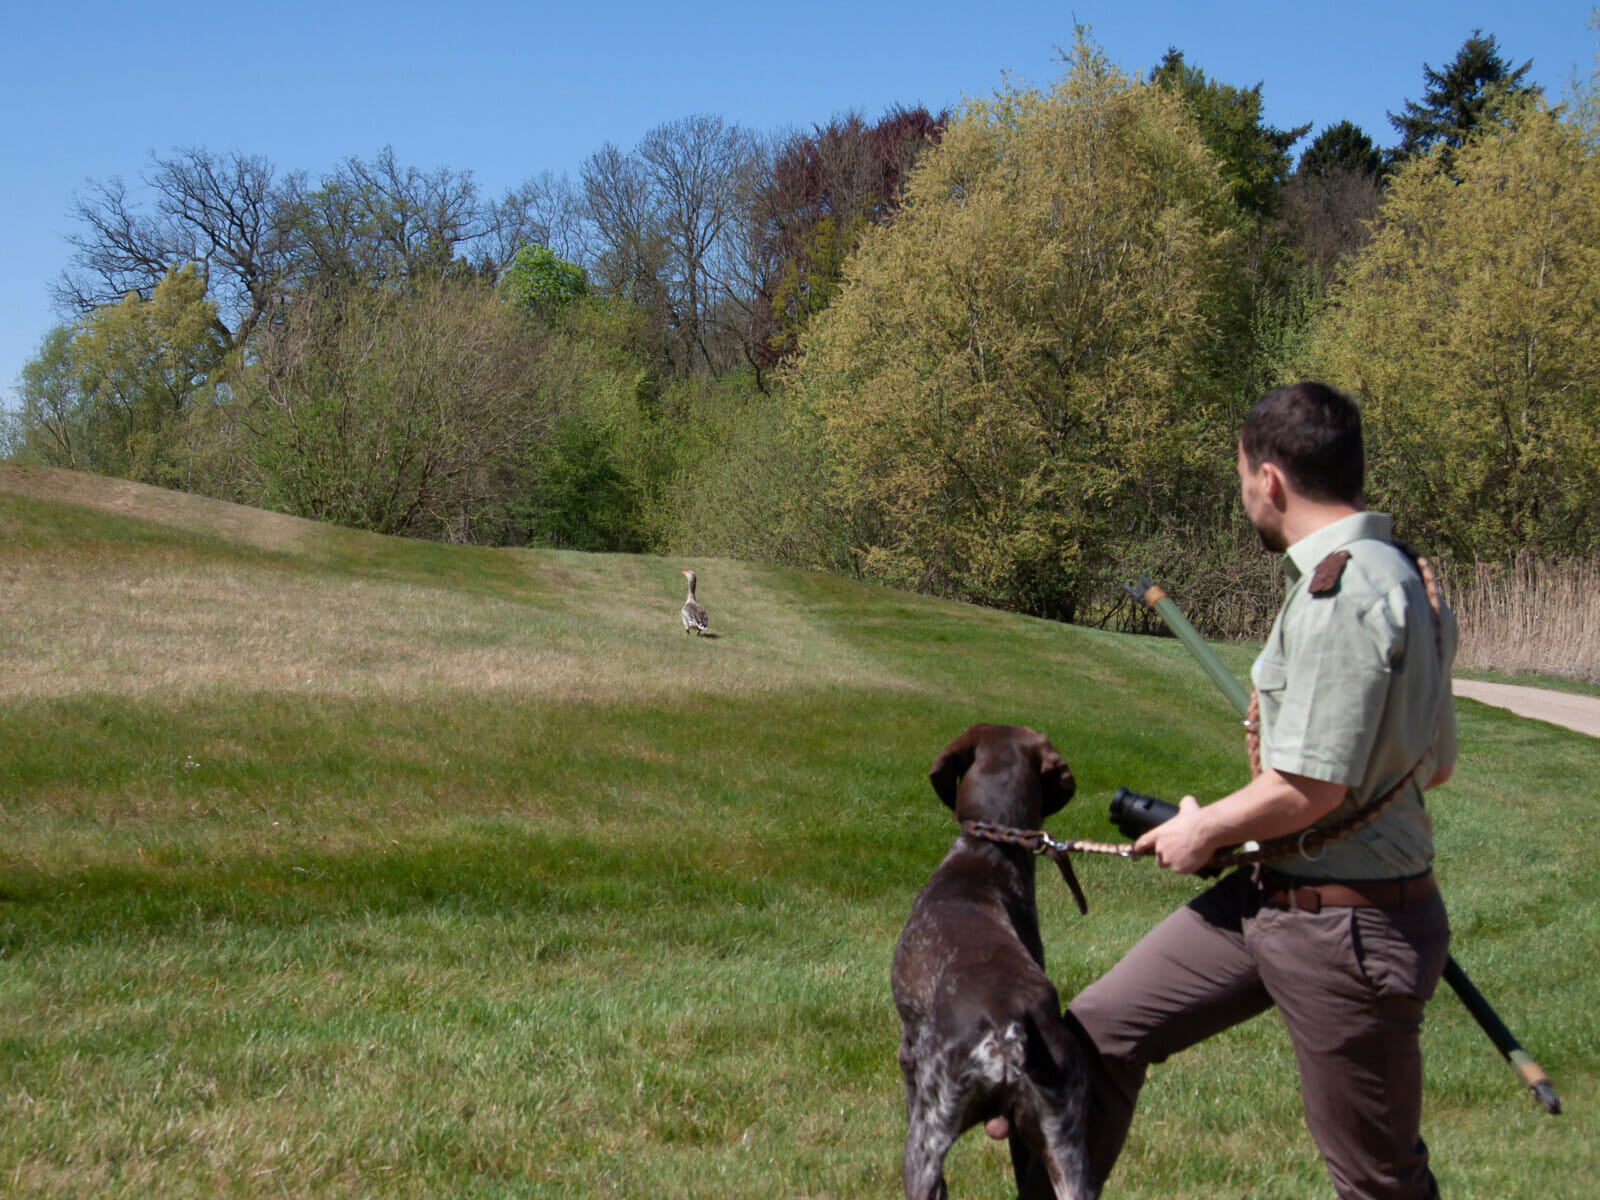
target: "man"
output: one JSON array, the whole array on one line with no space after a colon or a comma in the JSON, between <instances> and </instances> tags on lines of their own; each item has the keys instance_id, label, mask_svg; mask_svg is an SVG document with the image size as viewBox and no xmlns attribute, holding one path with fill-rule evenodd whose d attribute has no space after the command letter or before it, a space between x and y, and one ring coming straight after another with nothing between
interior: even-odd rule
<instances>
[{"instance_id":1,"label":"man","mask_svg":"<svg viewBox=\"0 0 1600 1200\"><path fill-rule=\"evenodd\" d=\"M1248 785L1203 807L1186 795L1175 818L1140 837L1136 847L1175 872L1194 872L1221 848L1333 826L1374 801L1385 801L1371 822L1322 844L1308 831L1297 854L1233 873L1155 927L1109 973L1074 998L1069 1010L1098 1048L1090 1151L1103 1181L1121 1149L1147 1066L1274 1006L1281 1012L1296 1055L1306 1119L1340 1198L1370 1200L1437 1196L1420 1125L1422 1012L1447 959L1449 924L1431 872L1431 827L1421 792L1450 776L1456 733L1448 680L1456 633L1447 609L1436 618L1413 560L1392 543L1389 517L1364 510L1360 416L1350 399L1319 383L1304 383L1270 392L1253 407L1241 431L1237 465L1244 509L1268 550L1283 553L1287 596L1252 673L1259 697L1261 772Z\"/></svg>"}]
</instances>

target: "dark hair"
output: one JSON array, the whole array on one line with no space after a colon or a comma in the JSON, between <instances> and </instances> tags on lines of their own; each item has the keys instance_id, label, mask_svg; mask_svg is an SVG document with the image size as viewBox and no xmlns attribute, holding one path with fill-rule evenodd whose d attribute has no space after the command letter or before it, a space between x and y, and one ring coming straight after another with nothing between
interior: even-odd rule
<instances>
[{"instance_id":1,"label":"dark hair","mask_svg":"<svg viewBox=\"0 0 1600 1200\"><path fill-rule=\"evenodd\" d=\"M1360 503L1364 480L1364 457L1359 410L1352 399L1332 388L1318 382L1303 382L1270 391L1254 404L1242 427L1239 442L1248 463L1254 469L1267 460L1281 468L1293 488L1307 498L1322 502Z\"/></svg>"}]
</instances>

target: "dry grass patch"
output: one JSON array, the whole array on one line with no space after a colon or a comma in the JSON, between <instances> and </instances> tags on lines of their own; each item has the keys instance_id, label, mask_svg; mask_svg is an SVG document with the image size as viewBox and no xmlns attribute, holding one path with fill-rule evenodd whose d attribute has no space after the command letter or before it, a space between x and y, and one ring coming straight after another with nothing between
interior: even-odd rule
<instances>
[{"instance_id":1,"label":"dry grass patch","mask_svg":"<svg viewBox=\"0 0 1600 1200\"><path fill-rule=\"evenodd\" d=\"M251 557L219 548L89 542L65 548L13 537L0 544L0 603L9 618L0 640L0 702L92 694L182 702L217 692L413 702L465 693L516 700L558 697L571 702L628 702L696 692L755 694L801 686L900 687L902 679L853 649L813 613L794 603L770 571L737 563L703 563L715 637L686 638L677 619L679 568L654 558L531 551L470 551L496 564L498 587L473 589L379 571L363 573L310 552ZM177 514L199 528L215 502L184 497ZM342 532L354 541L394 555L394 540ZM272 541L273 514L258 514L263 520L254 542Z\"/></svg>"},{"instance_id":2,"label":"dry grass patch","mask_svg":"<svg viewBox=\"0 0 1600 1200\"><path fill-rule=\"evenodd\" d=\"M47 467L22 466L0 460L0 491L47 501L77 505L118 516L131 517L193 532L212 534L228 541L269 551L304 551L323 546L346 532L312 521L122 479Z\"/></svg>"}]
</instances>

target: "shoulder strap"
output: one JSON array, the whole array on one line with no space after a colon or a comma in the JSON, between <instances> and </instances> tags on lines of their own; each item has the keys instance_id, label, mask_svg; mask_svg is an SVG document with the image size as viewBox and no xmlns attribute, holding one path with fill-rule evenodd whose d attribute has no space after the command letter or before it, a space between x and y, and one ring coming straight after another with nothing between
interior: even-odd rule
<instances>
[{"instance_id":1,"label":"shoulder strap","mask_svg":"<svg viewBox=\"0 0 1600 1200\"><path fill-rule=\"evenodd\" d=\"M1339 550L1328 555L1319 562L1313 573L1308 586L1309 593L1313 596L1321 596L1333 594L1337 589L1344 569L1351 557L1350 550Z\"/></svg>"}]
</instances>

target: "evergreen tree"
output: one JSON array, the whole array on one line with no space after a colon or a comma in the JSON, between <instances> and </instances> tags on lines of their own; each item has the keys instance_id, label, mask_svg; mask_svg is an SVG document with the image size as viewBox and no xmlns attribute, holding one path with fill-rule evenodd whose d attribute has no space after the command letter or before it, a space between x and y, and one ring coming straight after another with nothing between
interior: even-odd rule
<instances>
[{"instance_id":1,"label":"evergreen tree","mask_svg":"<svg viewBox=\"0 0 1600 1200\"><path fill-rule=\"evenodd\" d=\"M1217 159L1237 205L1256 216L1272 216L1278 206L1281 186L1290 173L1291 160L1288 151L1311 128L1310 123L1284 131L1261 122L1261 84L1245 89L1207 79L1202 69L1187 64L1181 51L1170 47L1161 64L1150 72L1150 83L1180 96L1198 124L1201 140Z\"/></svg>"},{"instance_id":2,"label":"evergreen tree","mask_svg":"<svg viewBox=\"0 0 1600 1200\"><path fill-rule=\"evenodd\" d=\"M1474 30L1454 59L1442 72L1426 64L1423 73L1426 86L1421 102L1406 100L1403 114L1388 113L1392 125L1403 136L1400 144L1392 153L1396 162L1420 156L1441 145L1447 148L1446 155L1460 147L1479 124L1494 117L1512 96L1543 92L1538 86L1522 82L1533 63L1531 59L1513 71L1501 56L1494 35L1482 36L1481 30Z\"/></svg>"},{"instance_id":3,"label":"evergreen tree","mask_svg":"<svg viewBox=\"0 0 1600 1200\"><path fill-rule=\"evenodd\" d=\"M1302 156L1296 170L1296 175L1303 178L1321 178L1342 170L1375 177L1382 168L1382 155L1370 137L1358 126L1347 120L1323 129Z\"/></svg>"}]
</instances>

